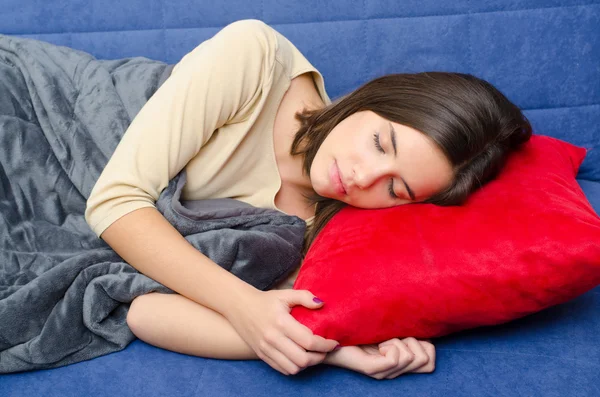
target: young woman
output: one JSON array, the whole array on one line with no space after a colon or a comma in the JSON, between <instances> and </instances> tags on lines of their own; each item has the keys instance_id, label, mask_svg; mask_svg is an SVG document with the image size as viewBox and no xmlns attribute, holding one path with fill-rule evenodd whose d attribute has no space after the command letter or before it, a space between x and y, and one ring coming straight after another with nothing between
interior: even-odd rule
<instances>
[{"instance_id":1,"label":"young woman","mask_svg":"<svg viewBox=\"0 0 600 397\"><path fill-rule=\"evenodd\" d=\"M322 76L288 39L259 20L244 20L230 24L185 56L131 123L90 194L85 214L88 225L133 267L178 293L148 293L132 301L127 320L132 332L141 339L159 347L188 354L223 359L261 359L283 374L294 374L309 366L324 363L352 369L378 379L393 378L405 372L432 372L436 363L433 344L413 338L393 339L377 345L336 347L338 342L317 336L289 314L295 304L318 310L323 304L311 292L291 289L297 272L270 291L260 291L228 272L191 246L157 210L154 204L170 179L185 167L188 177L182 199L234 198L259 207L272 208L307 220L305 252L323 225L345 205L367 208L381 208L418 202L456 206L498 173L510 151L529 139L532 129L520 110L488 83L469 75L449 73L394 74L377 78L332 103L326 92Z\"/></svg>"}]
</instances>

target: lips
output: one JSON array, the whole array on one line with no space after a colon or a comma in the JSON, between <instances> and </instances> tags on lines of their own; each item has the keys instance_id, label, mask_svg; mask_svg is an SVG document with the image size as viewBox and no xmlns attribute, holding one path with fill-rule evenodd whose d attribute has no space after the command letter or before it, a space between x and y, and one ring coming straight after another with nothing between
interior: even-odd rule
<instances>
[{"instance_id":1,"label":"lips","mask_svg":"<svg viewBox=\"0 0 600 397\"><path fill-rule=\"evenodd\" d=\"M335 160L330 169L330 173L329 174L331 182L335 189L337 193L341 195L345 195L348 193L347 192L342 181L340 172L336 162Z\"/></svg>"},{"instance_id":2,"label":"lips","mask_svg":"<svg viewBox=\"0 0 600 397\"><path fill-rule=\"evenodd\" d=\"M336 165L338 172L339 179L341 184L344 191L344 194L347 194L347 189L345 184L344 183L341 172L340 171L338 166L337 168L337 162Z\"/></svg>"}]
</instances>

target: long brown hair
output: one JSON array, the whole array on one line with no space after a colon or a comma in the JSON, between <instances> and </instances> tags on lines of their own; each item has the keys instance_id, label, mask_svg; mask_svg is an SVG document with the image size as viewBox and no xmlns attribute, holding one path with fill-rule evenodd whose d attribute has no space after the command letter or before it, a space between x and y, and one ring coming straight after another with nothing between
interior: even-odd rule
<instances>
[{"instance_id":1,"label":"long brown hair","mask_svg":"<svg viewBox=\"0 0 600 397\"><path fill-rule=\"evenodd\" d=\"M311 165L320 146L332 129L341 121L356 112L369 110L390 121L411 127L429 137L443 152L454 167L454 179L448 188L419 203L429 203L444 206L461 205L471 193L493 179L503 167L509 154L530 139L532 132L531 125L520 109L491 84L470 74L443 72L425 72L413 74L390 74L371 80L349 94L320 109L306 109L294 115L301 125L296 134L290 150L291 155L303 155L303 171L309 176ZM331 218L345 206L344 202L323 197L315 193L309 198L316 207L314 222L311 229L307 231L303 252L304 256L317 235Z\"/></svg>"}]
</instances>

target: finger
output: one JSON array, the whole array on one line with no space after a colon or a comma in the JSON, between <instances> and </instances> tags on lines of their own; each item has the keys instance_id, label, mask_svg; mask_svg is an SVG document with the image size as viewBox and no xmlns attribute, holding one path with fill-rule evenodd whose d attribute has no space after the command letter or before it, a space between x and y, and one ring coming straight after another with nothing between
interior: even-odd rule
<instances>
[{"instance_id":1,"label":"finger","mask_svg":"<svg viewBox=\"0 0 600 397\"><path fill-rule=\"evenodd\" d=\"M406 347L410 353L403 351L405 359L400 361L397 367L390 370L381 375L383 379L393 379L405 373L414 372L410 369L415 367L414 363L416 359L416 355L412 353L411 349L402 341L397 340L394 344L394 346L402 346Z\"/></svg>"},{"instance_id":2,"label":"finger","mask_svg":"<svg viewBox=\"0 0 600 397\"><path fill-rule=\"evenodd\" d=\"M387 376L386 379L392 379L405 373L432 373L435 369L435 363L431 361L428 362L428 363L415 370L408 371L404 370L400 370L392 373Z\"/></svg>"},{"instance_id":3,"label":"finger","mask_svg":"<svg viewBox=\"0 0 600 397\"><path fill-rule=\"evenodd\" d=\"M278 364L272 359L268 356L263 353L261 358L261 360L277 371L286 376L290 374L286 371Z\"/></svg>"},{"instance_id":4,"label":"finger","mask_svg":"<svg viewBox=\"0 0 600 397\"><path fill-rule=\"evenodd\" d=\"M427 354L429 358L429 362L425 365L414 371L414 373L430 373L435 370L436 356L436 352L435 347L433 344L421 341L419 341L421 345Z\"/></svg>"},{"instance_id":5,"label":"finger","mask_svg":"<svg viewBox=\"0 0 600 397\"><path fill-rule=\"evenodd\" d=\"M302 324L298 321L290 314L288 318L289 322L289 331L286 335L306 350L327 353L331 352L339 343L334 340L324 338L313 333L311 329ZM299 304L311 309L319 309L325 303L318 298L308 290L286 290L290 292L285 299L289 307L292 307Z\"/></svg>"},{"instance_id":6,"label":"finger","mask_svg":"<svg viewBox=\"0 0 600 397\"><path fill-rule=\"evenodd\" d=\"M302 369L321 363L324 359L327 353L322 353L306 351L300 346L285 335L281 335L272 345L273 347L284 355L297 366Z\"/></svg>"},{"instance_id":7,"label":"finger","mask_svg":"<svg viewBox=\"0 0 600 397\"><path fill-rule=\"evenodd\" d=\"M380 348L381 353L388 357L393 357L390 361L391 366L382 371L377 374L379 379L391 379L399 375L404 369L408 364L407 358L408 354L400 349L397 344L389 344Z\"/></svg>"},{"instance_id":8,"label":"finger","mask_svg":"<svg viewBox=\"0 0 600 397\"><path fill-rule=\"evenodd\" d=\"M419 341L414 338L411 337L402 339L402 341L410 350L414 354L414 358L410 364L403 369L400 373L411 372L415 371L428 364L429 360L429 357L425 350Z\"/></svg>"},{"instance_id":9,"label":"finger","mask_svg":"<svg viewBox=\"0 0 600 397\"><path fill-rule=\"evenodd\" d=\"M420 341L413 338L406 338L401 341L397 340L386 341L397 344L404 343L414 354L414 359L408 366L390 371L386 374L385 379L392 379L405 373L431 373L435 368L435 348L432 344Z\"/></svg>"},{"instance_id":10,"label":"finger","mask_svg":"<svg viewBox=\"0 0 600 397\"><path fill-rule=\"evenodd\" d=\"M381 378L390 379L392 376L395 377L409 369L414 360L415 355L412 351L402 340L396 338L380 344L380 351L387 356L391 349L396 349L398 352L398 358L394 364L394 366L385 370L380 373Z\"/></svg>"},{"instance_id":11,"label":"finger","mask_svg":"<svg viewBox=\"0 0 600 397\"><path fill-rule=\"evenodd\" d=\"M286 375L295 374L299 371L298 366L294 363L284 354L278 350L274 347L269 345L263 348L263 354L266 356L279 366L283 370Z\"/></svg>"},{"instance_id":12,"label":"finger","mask_svg":"<svg viewBox=\"0 0 600 397\"><path fill-rule=\"evenodd\" d=\"M324 302L309 291L307 290L292 290L288 290L287 289L288 293L285 298L290 308L297 305L301 305L307 308L312 309L318 309L323 306Z\"/></svg>"},{"instance_id":13,"label":"finger","mask_svg":"<svg viewBox=\"0 0 600 397\"><path fill-rule=\"evenodd\" d=\"M338 342L334 340L324 338L318 335L314 335L310 329L298 321L290 314L289 314L286 321L284 321L283 333L290 339L304 349L308 351L324 353L330 353L338 344Z\"/></svg>"},{"instance_id":14,"label":"finger","mask_svg":"<svg viewBox=\"0 0 600 397\"><path fill-rule=\"evenodd\" d=\"M381 372L372 376L378 379L393 379L406 372L406 368L410 366L414 355L410 351L403 342L397 340L393 343L384 345L381 349L381 353L388 355L394 351L398 351L398 358L397 363L391 368L385 371L381 371Z\"/></svg>"},{"instance_id":15,"label":"finger","mask_svg":"<svg viewBox=\"0 0 600 397\"><path fill-rule=\"evenodd\" d=\"M327 353L323 353L317 352L307 351L306 354L307 354L309 358L309 362L308 366L304 367L305 368L312 366L317 365L323 362L327 356Z\"/></svg>"},{"instance_id":16,"label":"finger","mask_svg":"<svg viewBox=\"0 0 600 397\"><path fill-rule=\"evenodd\" d=\"M382 356L373 355L369 356L369 361L366 365L368 369L368 374L372 377L376 377L379 379L383 378L392 371L397 370L399 360L401 354L397 346L389 345L379 349Z\"/></svg>"}]
</instances>

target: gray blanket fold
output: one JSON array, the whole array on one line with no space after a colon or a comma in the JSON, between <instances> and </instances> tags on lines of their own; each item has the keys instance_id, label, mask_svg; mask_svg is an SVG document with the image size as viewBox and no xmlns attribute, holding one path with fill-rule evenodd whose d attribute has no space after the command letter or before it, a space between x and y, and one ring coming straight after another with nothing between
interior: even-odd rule
<instances>
[{"instance_id":1,"label":"gray blanket fold","mask_svg":"<svg viewBox=\"0 0 600 397\"><path fill-rule=\"evenodd\" d=\"M87 53L34 40L0 35L0 373L6 373L60 367L124 349L135 337L126 325L126 317L130 303L135 297L152 291L174 293L168 288L140 273L129 265L89 228L84 218L86 200L102 170L132 119L170 73L170 65L140 57L117 60L97 60ZM155 206L191 244L225 269L259 289L266 290L282 280L299 264L305 223L299 218L268 209L260 209L233 199L183 201L180 194L188 176L182 170L161 194Z\"/></svg>"}]
</instances>

